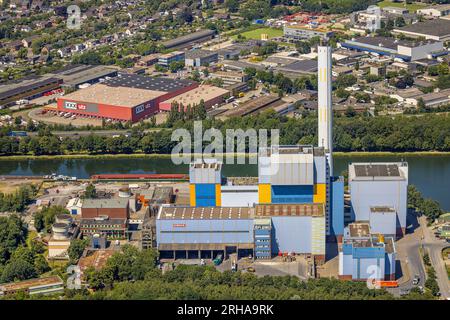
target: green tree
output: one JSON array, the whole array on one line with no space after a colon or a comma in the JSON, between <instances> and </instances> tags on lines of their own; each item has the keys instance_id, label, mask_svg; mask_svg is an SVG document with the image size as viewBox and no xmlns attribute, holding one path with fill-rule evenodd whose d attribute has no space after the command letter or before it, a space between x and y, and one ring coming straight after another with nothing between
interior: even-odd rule
<instances>
[{"instance_id":1,"label":"green tree","mask_svg":"<svg viewBox=\"0 0 450 320\"><path fill-rule=\"evenodd\" d=\"M68 254L71 261L76 262L82 255L85 249L89 244L89 239L74 239L71 243L68 249Z\"/></svg>"},{"instance_id":2,"label":"green tree","mask_svg":"<svg viewBox=\"0 0 450 320\"><path fill-rule=\"evenodd\" d=\"M95 187L91 182L86 188L86 189L84 193L84 198L96 198L97 196L96 188Z\"/></svg>"}]
</instances>

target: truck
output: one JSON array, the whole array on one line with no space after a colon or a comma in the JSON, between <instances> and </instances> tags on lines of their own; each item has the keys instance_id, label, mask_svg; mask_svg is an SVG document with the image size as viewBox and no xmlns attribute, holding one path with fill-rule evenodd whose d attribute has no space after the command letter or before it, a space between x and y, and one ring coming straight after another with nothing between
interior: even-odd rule
<instances>
[{"instance_id":1,"label":"truck","mask_svg":"<svg viewBox=\"0 0 450 320\"><path fill-rule=\"evenodd\" d=\"M25 131L11 131L9 134L9 136L14 137L22 137L27 136L27 132Z\"/></svg>"},{"instance_id":2,"label":"truck","mask_svg":"<svg viewBox=\"0 0 450 320\"><path fill-rule=\"evenodd\" d=\"M222 262L223 257L222 254L218 254L214 260L213 261L214 265L218 266L218 264L219 266Z\"/></svg>"}]
</instances>

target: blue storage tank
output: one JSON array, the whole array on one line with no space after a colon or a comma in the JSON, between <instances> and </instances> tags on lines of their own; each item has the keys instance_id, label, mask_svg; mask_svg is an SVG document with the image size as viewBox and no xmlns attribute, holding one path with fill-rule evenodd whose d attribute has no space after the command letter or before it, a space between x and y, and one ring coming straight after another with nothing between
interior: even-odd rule
<instances>
[{"instance_id":1,"label":"blue storage tank","mask_svg":"<svg viewBox=\"0 0 450 320\"><path fill-rule=\"evenodd\" d=\"M313 195L314 191L313 185L282 185L284 186L279 185L271 186L272 199L272 203L277 204L290 203L294 203L298 204L303 203L313 203Z\"/></svg>"}]
</instances>

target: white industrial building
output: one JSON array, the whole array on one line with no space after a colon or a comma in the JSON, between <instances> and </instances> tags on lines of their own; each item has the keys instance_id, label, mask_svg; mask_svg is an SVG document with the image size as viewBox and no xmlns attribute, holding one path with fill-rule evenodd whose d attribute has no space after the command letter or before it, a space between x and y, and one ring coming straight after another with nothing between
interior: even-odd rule
<instances>
[{"instance_id":1,"label":"white industrial building","mask_svg":"<svg viewBox=\"0 0 450 320\"><path fill-rule=\"evenodd\" d=\"M349 165L349 176L348 181L351 200L351 207L352 217L354 221L364 221L369 222L371 219L371 212L373 212L373 207L385 207L392 208L396 213L396 221L395 225L397 237L405 234L406 226L407 204L408 166L406 162L390 163L379 163L353 163ZM388 228L391 226L383 226Z\"/></svg>"}]
</instances>

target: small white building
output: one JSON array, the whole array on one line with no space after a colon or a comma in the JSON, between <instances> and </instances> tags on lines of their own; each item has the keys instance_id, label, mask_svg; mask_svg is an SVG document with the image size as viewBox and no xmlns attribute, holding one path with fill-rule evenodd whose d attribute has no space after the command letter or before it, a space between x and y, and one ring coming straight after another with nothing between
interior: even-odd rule
<instances>
[{"instance_id":1,"label":"small white building","mask_svg":"<svg viewBox=\"0 0 450 320\"><path fill-rule=\"evenodd\" d=\"M445 16L450 14L450 4L440 4L442 5L437 5L421 9L418 9L416 12L421 15L433 17L438 17Z\"/></svg>"},{"instance_id":2,"label":"small white building","mask_svg":"<svg viewBox=\"0 0 450 320\"><path fill-rule=\"evenodd\" d=\"M66 206L66 209L73 215L79 215L81 214L82 200L79 198L71 198Z\"/></svg>"}]
</instances>

